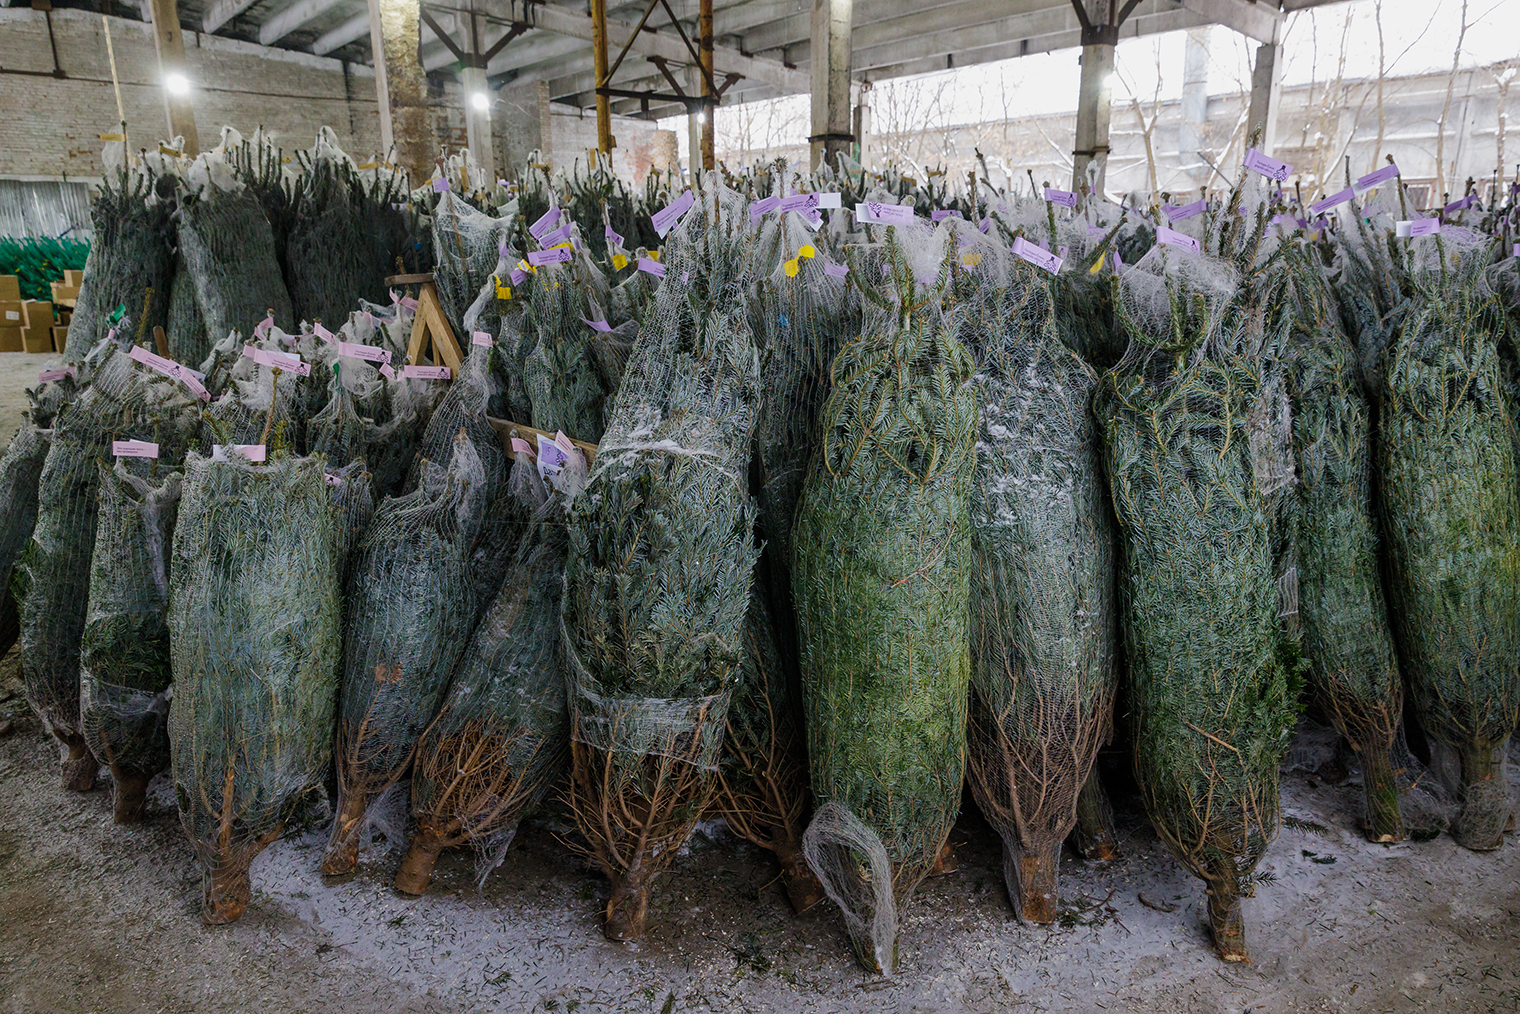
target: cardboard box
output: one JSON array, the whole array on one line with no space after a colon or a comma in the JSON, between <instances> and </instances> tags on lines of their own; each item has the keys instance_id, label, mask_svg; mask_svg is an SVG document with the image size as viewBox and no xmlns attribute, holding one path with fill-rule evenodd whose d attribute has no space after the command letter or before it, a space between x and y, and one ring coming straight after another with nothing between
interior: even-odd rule
<instances>
[{"instance_id":1,"label":"cardboard box","mask_svg":"<svg viewBox=\"0 0 1520 1014\"><path fill-rule=\"evenodd\" d=\"M83 270L66 270L63 272L64 278L64 284L77 290L82 284Z\"/></svg>"},{"instance_id":2,"label":"cardboard box","mask_svg":"<svg viewBox=\"0 0 1520 1014\"><path fill-rule=\"evenodd\" d=\"M61 282L52 282L50 285L52 300L55 304L66 303L72 306L77 300L80 289L76 286L70 286Z\"/></svg>"},{"instance_id":3,"label":"cardboard box","mask_svg":"<svg viewBox=\"0 0 1520 1014\"><path fill-rule=\"evenodd\" d=\"M21 338L23 350L28 353L34 353L49 354L55 351L51 334L51 328L28 327L21 330Z\"/></svg>"},{"instance_id":4,"label":"cardboard box","mask_svg":"<svg viewBox=\"0 0 1520 1014\"><path fill-rule=\"evenodd\" d=\"M64 352L66 347L68 328L67 326L55 326L51 329L51 333L54 351L60 353Z\"/></svg>"},{"instance_id":5,"label":"cardboard box","mask_svg":"<svg viewBox=\"0 0 1520 1014\"><path fill-rule=\"evenodd\" d=\"M24 302L25 316L24 326L28 328L49 329L54 325L54 311L52 302L29 300Z\"/></svg>"},{"instance_id":6,"label":"cardboard box","mask_svg":"<svg viewBox=\"0 0 1520 1014\"><path fill-rule=\"evenodd\" d=\"M0 327L0 353L7 352L18 352L23 351L24 347L22 340L22 329L18 327Z\"/></svg>"},{"instance_id":7,"label":"cardboard box","mask_svg":"<svg viewBox=\"0 0 1520 1014\"><path fill-rule=\"evenodd\" d=\"M0 275L0 301L21 301L21 295L18 276L12 275Z\"/></svg>"},{"instance_id":8,"label":"cardboard box","mask_svg":"<svg viewBox=\"0 0 1520 1014\"><path fill-rule=\"evenodd\" d=\"M17 298L16 300L0 300L0 327L9 328L18 328L26 326L25 304Z\"/></svg>"}]
</instances>

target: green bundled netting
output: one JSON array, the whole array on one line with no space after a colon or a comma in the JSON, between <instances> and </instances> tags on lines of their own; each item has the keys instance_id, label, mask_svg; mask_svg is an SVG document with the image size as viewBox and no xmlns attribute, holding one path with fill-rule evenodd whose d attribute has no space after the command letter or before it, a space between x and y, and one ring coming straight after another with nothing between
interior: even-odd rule
<instances>
[{"instance_id":1,"label":"green bundled netting","mask_svg":"<svg viewBox=\"0 0 1520 1014\"><path fill-rule=\"evenodd\" d=\"M467 435L460 433L447 469L436 466L413 493L381 502L359 548L347 592L342 688L337 735L338 813L322 865L323 874L336 875L353 871L367 826L366 816L374 800L406 774L419 738L434 715L477 618L470 573L472 541L489 518L489 491L480 454Z\"/></svg>"},{"instance_id":2,"label":"green bundled netting","mask_svg":"<svg viewBox=\"0 0 1520 1014\"><path fill-rule=\"evenodd\" d=\"M324 461L335 518L335 552L339 571L340 587L346 587L357 550L374 515L375 497L373 481L362 460L355 460L338 467L329 461Z\"/></svg>"},{"instance_id":3,"label":"green bundled netting","mask_svg":"<svg viewBox=\"0 0 1520 1014\"><path fill-rule=\"evenodd\" d=\"M166 340L169 358L198 368L211 352L212 343L199 309L194 281L187 271L182 257L176 255L174 272L170 290L166 324Z\"/></svg>"},{"instance_id":4,"label":"green bundled netting","mask_svg":"<svg viewBox=\"0 0 1520 1014\"><path fill-rule=\"evenodd\" d=\"M566 265L543 265L530 282L522 324L533 343L523 367L525 388L532 408L530 425L551 433L561 431L573 438L594 444L601 439L612 397L616 391L634 328L631 322L614 330L601 307L607 303L606 280L583 252Z\"/></svg>"},{"instance_id":5,"label":"green bundled netting","mask_svg":"<svg viewBox=\"0 0 1520 1014\"><path fill-rule=\"evenodd\" d=\"M1239 898L1253 890L1253 870L1279 827L1278 772L1295 723L1296 679L1280 613L1279 580L1291 592L1292 575L1285 564L1284 502L1293 478L1287 408L1271 357L1276 347L1257 326L1221 323L1236 290L1230 267L1210 256L1157 247L1122 277L1121 317L1132 338L1130 351L1100 382L1095 399L1113 504L1120 531L1119 604L1128 673L1127 699L1140 795L1156 830L1181 862L1207 885L1209 924L1219 953L1227 960L1247 960Z\"/></svg>"},{"instance_id":6,"label":"green bundled netting","mask_svg":"<svg viewBox=\"0 0 1520 1014\"><path fill-rule=\"evenodd\" d=\"M174 260L171 248L174 233L171 221L176 178L156 172L157 163L148 162L136 169L109 169L92 199L91 215L93 238L76 306L70 322L65 355L69 362L80 363L112 326L114 313L121 307L138 322L143 334L151 336L154 327L166 325Z\"/></svg>"},{"instance_id":7,"label":"green bundled netting","mask_svg":"<svg viewBox=\"0 0 1520 1014\"><path fill-rule=\"evenodd\" d=\"M40 478L52 440L53 432L28 421L18 430L0 461L0 517L5 521L0 527L0 654L8 652L20 634L19 608L12 592L13 569L32 535L37 516Z\"/></svg>"},{"instance_id":8,"label":"green bundled netting","mask_svg":"<svg viewBox=\"0 0 1520 1014\"><path fill-rule=\"evenodd\" d=\"M972 692L969 729L970 785L980 808L1004 841L1004 878L1017 915L1034 924L1056 920L1061 844L1076 825L1079 794L1090 778L1098 750L1109 738L1117 679L1112 536L1102 472L1101 443L1089 406L1097 375L1062 339L1052 299L1053 283L1036 276L1037 268L1020 264L988 308L1001 325L981 338L979 380L983 399L976 481L972 498Z\"/></svg>"},{"instance_id":9,"label":"green bundled netting","mask_svg":"<svg viewBox=\"0 0 1520 1014\"><path fill-rule=\"evenodd\" d=\"M332 129L323 127L312 150L302 155L303 169L294 192L292 221L285 247L286 274L295 320L324 322L333 329L343 323L362 300L380 301L386 298L385 277L399 273L395 261L407 233L404 214L392 206L405 201L404 174L392 168L361 173L338 145Z\"/></svg>"},{"instance_id":10,"label":"green bundled netting","mask_svg":"<svg viewBox=\"0 0 1520 1014\"><path fill-rule=\"evenodd\" d=\"M1435 237L1400 242L1413 302L1387 351L1380 395L1377 466L1393 628L1410 700L1426 733L1455 752L1461 765L1462 805L1450 830L1459 843L1474 849L1498 848L1514 808L1503 776L1503 749L1520 716L1520 503L1520 476L1517 472L1513 376L1503 351L1510 338L1505 315L1483 278L1488 249L1483 238L1452 228Z\"/></svg>"},{"instance_id":11,"label":"green bundled netting","mask_svg":"<svg viewBox=\"0 0 1520 1014\"><path fill-rule=\"evenodd\" d=\"M1365 797L1364 827L1371 841L1399 841L1405 837L1399 786L1390 757L1403 708L1403 692L1379 570L1378 536L1372 507L1372 417L1355 354L1311 265L1300 258L1290 262L1294 285L1288 379L1293 408L1292 428L1300 481L1297 487L1297 562L1299 615L1310 688L1317 704L1360 756Z\"/></svg>"},{"instance_id":12,"label":"green bundled netting","mask_svg":"<svg viewBox=\"0 0 1520 1014\"><path fill-rule=\"evenodd\" d=\"M251 192L262 209L270 228L275 256L283 279L290 279L287 257L288 240L294 225L296 209L292 165L272 137L261 128L256 129L251 138L245 140L238 130L225 125L221 132L221 143L216 150L238 181Z\"/></svg>"},{"instance_id":13,"label":"green bundled netting","mask_svg":"<svg viewBox=\"0 0 1520 1014\"><path fill-rule=\"evenodd\" d=\"M822 410L823 438L803 489L792 537L792 570L813 797L819 806L803 839L808 863L842 911L859 960L867 969L890 974L896 966L901 911L939 856L958 812L964 760L969 657L970 504L978 413L971 358L935 310L946 276L928 275L929 293L920 296L909 246L922 241L887 231L886 259L901 307L895 314L873 287L864 290L882 308L860 338L846 345L832 365L832 392Z\"/></svg>"},{"instance_id":14,"label":"green bundled netting","mask_svg":"<svg viewBox=\"0 0 1520 1014\"><path fill-rule=\"evenodd\" d=\"M220 343L232 330L248 337L267 316L272 316L274 325L289 331L294 323L290 298L281 273L271 226L254 190L238 181L228 163L216 153L202 154L185 174L189 192L180 200L180 253L184 267L195 288L197 307L210 344ZM200 342L186 334L176 338L188 349L200 348Z\"/></svg>"},{"instance_id":15,"label":"green bundled netting","mask_svg":"<svg viewBox=\"0 0 1520 1014\"><path fill-rule=\"evenodd\" d=\"M236 458L216 462L191 454L186 464L183 494L173 544L169 622L174 695L168 726L180 819L203 871L203 920L212 925L238 920L251 898L250 862L277 837L297 806L321 790L331 755L341 647L341 612L333 512L321 462L314 458L278 458L261 467Z\"/></svg>"},{"instance_id":16,"label":"green bundled netting","mask_svg":"<svg viewBox=\"0 0 1520 1014\"><path fill-rule=\"evenodd\" d=\"M410 802L417 829L394 882L399 891L416 895L426 890L437 857L444 848L468 845L475 849L480 883L501 862L522 818L541 803L569 763L569 741L564 676L560 652L560 613L566 547L565 499L545 491L527 455L522 454L513 470L538 489L540 502L497 597L480 621L454 673L452 686L417 747Z\"/></svg>"},{"instance_id":17,"label":"green bundled netting","mask_svg":"<svg viewBox=\"0 0 1520 1014\"><path fill-rule=\"evenodd\" d=\"M60 238L46 237L0 237L0 275L14 275L18 278L22 299L52 301L50 283L62 280L64 270L80 270L85 267L90 249L90 241L65 236Z\"/></svg>"},{"instance_id":18,"label":"green bundled netting","mask_svg":"<svg viewBox=\"0 0 1520 1014\"><path fill-rule=\"evenodd\" d=\"M115 785L115 819L119 824L142 821L149 779L170 764L167 722L172 677L168 625L170 545L181 492L181 475L152 458L118 458L113 468L100 464L99 508L90 574L89 602L81 642L80 701L82 733L94 756L110 768Z\"/></svg>"},{"instance_id":19,"label":"green bundled netting","mask_svg":"<svg viewBox=\"0 0 1520 1014\"><path fill-rule=\"evenodd\" d=\"M358 406L380 383L372 368L363 365L364 361L345 357L335 360L330 370L329 399L327 405L306 423L307 446L311 454L323 454L331 468L341 467L359 458L371 463L369 469L376 490L388 495L400 484L409 461L412 445L406 430L417 428L415 418L408 415L397 417L382 425L362 414ZM307 383L317 382L316 368Z\"/></svg>"},{"instance_id":20,"label":"green bundled netting","mask_svg":"<svg viewBox=\"0 0 1520 1014\"><path fill-rule=\"evenodd\" d=\"M82 733L80 722L80 639L86 623L97 520L100 463L110 456L112 440L141 440L157 444L164 462L182 460L194 429L184 388L163 376L138 366L109 340L96 353L102 357L90 387L60 414L55 424L52 443L38 485L37 523L20 561L16 590L20 609L22 666L28 699L69 754L63 766L66 786L83 792L93 787L98 765Z\"/></svg>"},{"instance_id":21,"label":"green bundled netting","mask_svg":"<svg viewBox=\"0 0 1520 1014\"><path fill-rule=\"evenodd\" d=\"M755 554L747 478L757 397L758 362L746 310L748 240L744 232L742 197L709 182L673 235L668 277L644 319L586 488L572 503L563 613L572 733L572 776L569 801L591 857L612 882L604 930L609 939L635 939L643 933L651 880L670 864L711 799L729 699L739 672Z\"/></svg>"}]
</instances>

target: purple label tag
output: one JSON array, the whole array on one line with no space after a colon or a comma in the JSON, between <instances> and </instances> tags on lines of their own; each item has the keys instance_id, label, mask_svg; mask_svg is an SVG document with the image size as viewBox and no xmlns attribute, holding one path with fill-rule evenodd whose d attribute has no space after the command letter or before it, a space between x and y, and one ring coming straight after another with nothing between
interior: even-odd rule
<instances>
[{"instance_id":1,"label":"purple label tag","mask_svg":"<svg viewBox=\"0 0 1520 1014\"><path fill-rule=\"evenodd\" d=\"M121 441L112 441L112 455L117 457L159 458L159 444L152 442L133 440L123 440Z\"/></svg>"},{"instance_id":2,"label":"purple label tag","mask_svg":"<svg viewBox=\"0 0 1520 1014\"><path fill-rule=\"evenodd\" d=\"M542 477L546 479L560 471L569 460L569 454L552 439L543 434L537 434L537 448L538 468Z\"/></svg>"},{"instance_id":3,"label":"purple label tag","mask_svg":"<svg viewBox=\"0 0 1520 1014\"><path fill-rule=\"evenodd\" d=\"M958 210L952 209L931 210L931 221L937 223L950 218L959 219L963 219L962 215Z\"/></svg>"},{"instance_id":4,"label":"purple label tag","mask_svg":"<svg viewBox=\"0 0 1520 1014\"><path fill-rule=\"evenodd\" d=\"M637 270L642 271L663 279L666 273L665 266L655 261L645 258L639 258L637 266Z\"/></svg>"},{"instance_id":5,"label":"purple label tag","mask_svg":"<svg viewBox=\"0 0 1520 1014\"><path fill-rule=\"evenodd\" d=\"M229 461L231 452L241 456L251 463L264 463L266 459L266 445L213 445L212 456L212 461Z\"/></svg>"},{"instance_id":6,"label":"purple label tag","mask_svg":"<svg viewBox=\"0 0 1520 1014\"><path fill-rule=\"evenodd\" d=\"M403 370L403 377L411 379L438 380L450 380L452 375L450 369L445 366L424 366L406 365Z\"/></svg>"},{"instance_id":7,"label":"purple label tag","mask_svg":"<svg viewBox=\"0 0 1520 1014\"><path fill-rule=\"evenodd\" d=\"M828 277L843 280L847 278L849 270L847 266L833 264L826 261L823 266L824 274Z\"/></svg>"},{"instance_id":8,"label":"purple label tag","mask_svg":"<svg viewBox=\"0 0 1520 1014\"><path fill-rule=\"evenodd\" d=\"M509 277L514 286L523 284L527 277L527 273L520 268L514 268L511 272Z\"/></svg>"},{"instance_id":9,"label":"purple label tag","mask_svg":"<svg viewBox=\"0 0 1520 1014\"><path fill-rule=\"evenodd\" d=\"M450 191L450 183L446 178L440 177L432 180L432 186L435 193L442 193Z\"/></svg>"},{"instance_id":10,"label":"purple label tag","mask_svg":"<svg viewBox=\"0 0 1520 1014\"><path fill-rule=\"evenodd\" d=\"M915 220L914 208L910 206L885 204L880 202L861 202L856 205L854 210L857 223L866 223L886 225L911 225Z\"/></svg>"},{"instance_id":11,"label":"purple label tag","mask_svg":"<svg viewBox=\"0 0 1520 1014\"><path fill-rule=\"evenodd\" d=\"M1442 214L1444 215L1468 209L1476 202L1477 198L1475 194L1471 194L1463 198L1453 202L1443 207Z\"/></svg>"},{"instance_id":12,"label":"purple label tag","mask_svg":"<svg viewBox=\"0 0 1520 1014\"><path fill-rule=\"evenodd\" d=\"M538 240L557 225L562 215L562 209L555 207L550 209L542 216L529 226L530 235L536 240Z\"/></svg>"},{"instance_id":13,"label":"purple label tag","mask_svg":"<svg viewBox=\"0 0 1520 1014\"><path fill-rule=\"evenodd\" d=\"M1058 273L1062 263L1061 258L1044 250L1020 236L1015 241L1012 247L1012 253L1022 259L1053 274Z\"/></svg>"},{"instance_id":14,"label":"purple label tag","mask_svg":"<svg viewBox=\"0 0 1520 1014\"><path fill-rule=\"evenodd\" d=\"M1177 206L1169 205L1162 207L1170 222L1178 222L1197 215L1205 211L1206 207L1206 199L1200 199L1188 204Z\"/></svg>"},{"instance_id":15,"label":"purple label tag","mask_svg":"<svg viewBox=\"0 0 1520 1014\"><path fill-rule=\"evenodd\" d=\"M1512 250L1512 256L1520 257L1520 243L1515 243Z\"/></svg>"},{"instance_id":16,"label":"purple label tag","mask_svg":"<svg viewBox=\"0 0 1520 1014\"><path fill-rule=\"evenodd\" d=\"M335 487L341 485L342 481L339 476L331 473L325 473L324 477L327 485Z\"/></svg>"},{"instance_id":17,"label":"purple label tag","mask_svg":"<svg viewBox=\"0 0 1520 1014\"><path fill-rule=\"evenodd\" d=\"M210 401L210 395L201 383L198 374L194 371L170 359L156 355L139 346L133 346L128 353L129 357L177 380L186 385L201 401Z\"/></svg>"},{"instance_id":18,"label":"purple label tag","mask_svg":"<svg viewBox=\"0 0 1520 1014\"><path fill-rule=\"evenodd\" d=\"M811 211L817 209L819 195L815 193L804 193L787 196L780 201L778 208L782 213Z\"/></svg>"},{"instance_id":19,"label":"purple label tag","mask_svg":"<svg viewBox=\"0 0 1520 1014\"><path fill-rule=\"evenodd\" d=\"M321 340L331 343L338 341L334 335L319 322L313 323L313 331Z\"/></svg>"},{"instance_id":20,"label":"purple label tag","mask_svg":"<svg viewBox=\"0 0 1520 1014\"><path fill-rule=\"evenodd\" d=\"M251 345L245 344L242 351L242 356L262 365L303 376L310 376L310 365L301 361L298 355L274 351L263 350Z\"/></svg>"},{"instance_id":21,"label":"purple label tag","mask_svg":"<svg viewBox=\"0 0 1520 1014\"><path fill-rule=\"evenodd\" d=\"M532 445L520 438L514 436L511 439L511 447L514 454L527 454L536 458L536 454Z\"/></svg>"},{"instance_id":22,"label":"purple label tag","mask_svg":"<svg viewBox=\"0 0 1520 1014\"><path fill-rule=\"evenodd\" d=\"M1194 253L1201 252L1201 241L1162 226L1157 229L1157 241L1164 245L1172 246Z\"/></svg>"},{"instance_id":23,"label":"purple label tag","mask_svg":"<svg viewBox=\"0 0 1520 1014\"><path fill-rule=\"evenodd\" d=\"M1396 235L1402 237L1415 238L1439 234L1441 230L1441 221L1436 218L1424 219L1400 222L1396 223Z\"/></svg>"},{"instance_id":24,"label":"purple label tag","mask_svg":"<svg viewBox=\"0 0 1520 1014\"><path fill-rule=\"evenodd\" d=\"M506 239L502 239L498 244L498 251L500 259L507 259L509 256L510 247Z\"/></svg>"},{"instance_id":25,"label":"purple label tag","mask_svg":"<svg viewBox=\"0 0 1520 1014\"><path fill-rule=\"evenodd\" d=\"M570 240L571 236L573 223L567 222L562 226L550 232L539 238L540 245L546 248L550 248Z\"/></svg>"},{"instance_id":26,"label":"purple label tag","mask_svg":"<svg viewBox=\"0 0 1520 1014\"><path fill-rule=\"evenodd\" d=\"M1113 255L1113 262L1115 274L1121 271L1125 266L1120 255L1119 249L1115 246L1112 251Z\"/></svg>"},{"instance_id":27,"label":"purple label tag","mask_svg":"<svg viewBox=\"0 0 1520 1014\"><path fill-rule=\"evenodd\" d=\"M391 354L390 350L367 345L339 341L338 346L338 356L356 358L371 362L388 364L391 360Z\"/></svg>"},{"instance_id":28,"label":"purple label tag","mask_svg":"<svg viewBox=\"0 0 1520 1014\"><path fill-rule=\"evenodd\" d=\"M1108 236L1108 230L1101 226L1088 224L1086 228L1087 234L1091 237L1095 237L1099 238Z\"/></svg>"},{"instance_id":29,"label":"purple label tag","mask_svg":"<svg viewBox=\"0 0 1520 1014\"><path fill-rule=\"evenodd\" d=\"M1279 226L1285 229L1297 228L1301 221L1294 216L1286 214L1277 214L1272 217L1269 224Z\"/></svg>"},{"instance_id":30,"label":"purple label tag","mask_svg":"<svg viewBox=\"0 0 1520 1014\"><path fill-rule=\"evenodd\" d=\"M750 219L753 224L757 224L763 216L778 207L782 199L776 195L762 199L756 200L751 202L748 209Z\"/></svg>"},{"instance_id":31,"label":"purple label tag","mask_svg":"<svg viewBox=\"0 0 1520 1014\"><path fill-rule=\"evenodd\" d=\"M559 247L549 250L535 251L528 254L527 260L530 265L536 267L568 262L573 258L573 251L568 247Z\"/></svg>"},{"instance_id":32,"label":"purple label tag","mask_svg":"<svg viewBox=\"0 0 1520 1014\"><path fill-rule=\"evenodd\" d=\"M605 238L608 240L610 245L620 248L624 246L624 237L615 231L609 225L604 228Z\"/></svg>"},{"instance_id":33,"label":"purple label tag","mask_svg":"<svg viewBox=\"0 0 1520 1014\"><path fill-rule=\"evenodd\" d=\"M471 333L471 340L473 346L489 347L495 344L492 337L488 332L476 330Z\"/></svg>"},{"instance_id":34,"label":"purple label tag","mask_svg":"<svg viewBox=\"0 0 1520 1014\"><path fill-rule=\"evenodd\" d=\"M1077 207L1077 194L1074 192L1045 187L1043 191L1045 201L1073 209Z\"/></svg>"},{"instance_id":35,"label":"purple label tag","mask_svg":"<svg viewBox=\"0 0 1520 1014\"><path fill-rule=\"evenodd\" d=\"M61 380L65 377L72 377L76 376L76 369L72 365L59 369L45 370L39 373L38 379L40 383L44 383Z\"/></svg>"},{"instance_id":36,"label":"purple label tag","mask_svg":"<svg viewBox=\"0 0 1520 1014\"><path fill-rule=\"evenodd\" d=\"M614 329L604 320L595 320L584 318L580 318L582 322L586 324L594 330L601 333L609 333Z\"/></svg>"},{"instance_id":37,"label":"purple label tag","mask_svg":"<svg viewBox=\"0 0 1520 1014\"><path fill-rule=\"evenodd\" d=\"M1245 167L1279 183L1286 181L1293 171L1292 165L1273 158L1264 154L1257 149L1251 147L1247 152L1244 162Z\"/></svg>"},{"instance_id":38,"label":"purple label tag","mask_svg":"<svg viewBox=\"0 0 1520 1014\"><path fill-rule=\"evenodd\" d=\"M990 215L984 217L981 221L978 227L979 231L984 234L988 233L992 223Z\"/></svg>"},{"instance_id":39,"label":"purple label tag","mask_svg":"<svg viewBox=\"0 0 1520 1014\"><path fill-rule=\"evenodd\" d=\"M669 205L651 216L651 221L658 235L663 238L679 220L695 203L695 196L691 190L687 189L684 193Z\"/></svg>"},{"instance_id":40,"label":"purple label tag","mask_svg":"<svg viewBox=\"0 0 1520 1014\"><path fill-rule=\"evenodd\" d=\"M1353 187L1354 193L1358 196L1368 191L1376 188L1398 177L1399 171L1396 164L1390 164L1374 172L1358 178Z\"/></svg>"},{"instance_id":41,"label":"purple label tag","mask_svg":"<svg viewBox=\"0 0 1520 1014\"><path fill-rule=\"evenodd\" d=\"M1353 189L1347 188L1311 204L1310 208L1312 213L1316 215L1323 215L1326 211L1352 200L1356 196Z\"/></svg>"}]
</instances>

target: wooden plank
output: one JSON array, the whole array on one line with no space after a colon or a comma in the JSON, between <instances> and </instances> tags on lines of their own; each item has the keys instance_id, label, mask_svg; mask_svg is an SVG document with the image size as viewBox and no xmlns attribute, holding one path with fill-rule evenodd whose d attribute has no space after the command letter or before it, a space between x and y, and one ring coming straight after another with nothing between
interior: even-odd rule
<instances>
[{"instance_id":1,"label":"wooden plank","mask_svg":"<svg viewBox=\"0 0 1520 1014\"><path fill-rule=\"evenodd\" d=\"M522 424L487 416L487 420L496 431L508 455L512 455L511 438L516 437L523 440L536 448L537 437L541 435L552 442L555 434ZM585 455L588 466L594 463L597 445L571 438L571 443Z\"/></svg>"},{"instance_id":2,"label":"wooden plank","mask_svg":"<svg viewBox=\"0 0 1520 1014\"><path fill-rule=\"evenodd\" d=\"M430 273L418 273L414 274L404 274L389 276L385 279L387 285L405 285L429 283L434 281L434 275Z\"/></svg>"}]
</instances>

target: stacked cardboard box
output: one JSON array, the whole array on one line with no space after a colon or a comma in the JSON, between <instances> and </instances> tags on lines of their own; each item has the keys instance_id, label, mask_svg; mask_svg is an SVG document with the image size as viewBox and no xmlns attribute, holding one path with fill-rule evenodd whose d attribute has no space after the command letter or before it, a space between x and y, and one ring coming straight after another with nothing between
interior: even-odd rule
<instances>
[{"instance_id":1,"label":"stacked cardboard box","mask_svg":"<svg viewBox=\"0 0 1520 1014\"><path fill-rule=\"evenodd\" d=\"M24 351L31 353L50 353L54 351L54 344L52 332L54 325L54 311L52 302L28 300L24 303L25 321L21 337Z\"/></svg>"},{"instance_id":2,"label":"stacked cardboard box","mask_svg":"<svg viewBox=\"0 0 1520 1014\"><path fill-rule=\"evenodd\" d=\"M0 275L0 352L22 351L23 347L21 332L26 323L26 310L21 298L19 279L13 275Z\"/></svg>"},{"instance_id":3,"label":"stacked cardboard box","mask_svg":"<svg viewBox=\"0 0 1520 1014\"><path fill-rule=\"evenodd\" d=\"M66 270L62 281L51 283L52 302L60 308L67 307L72 308L76 303L82 279L83 271Z\"/></svg>"}]
</instances>

